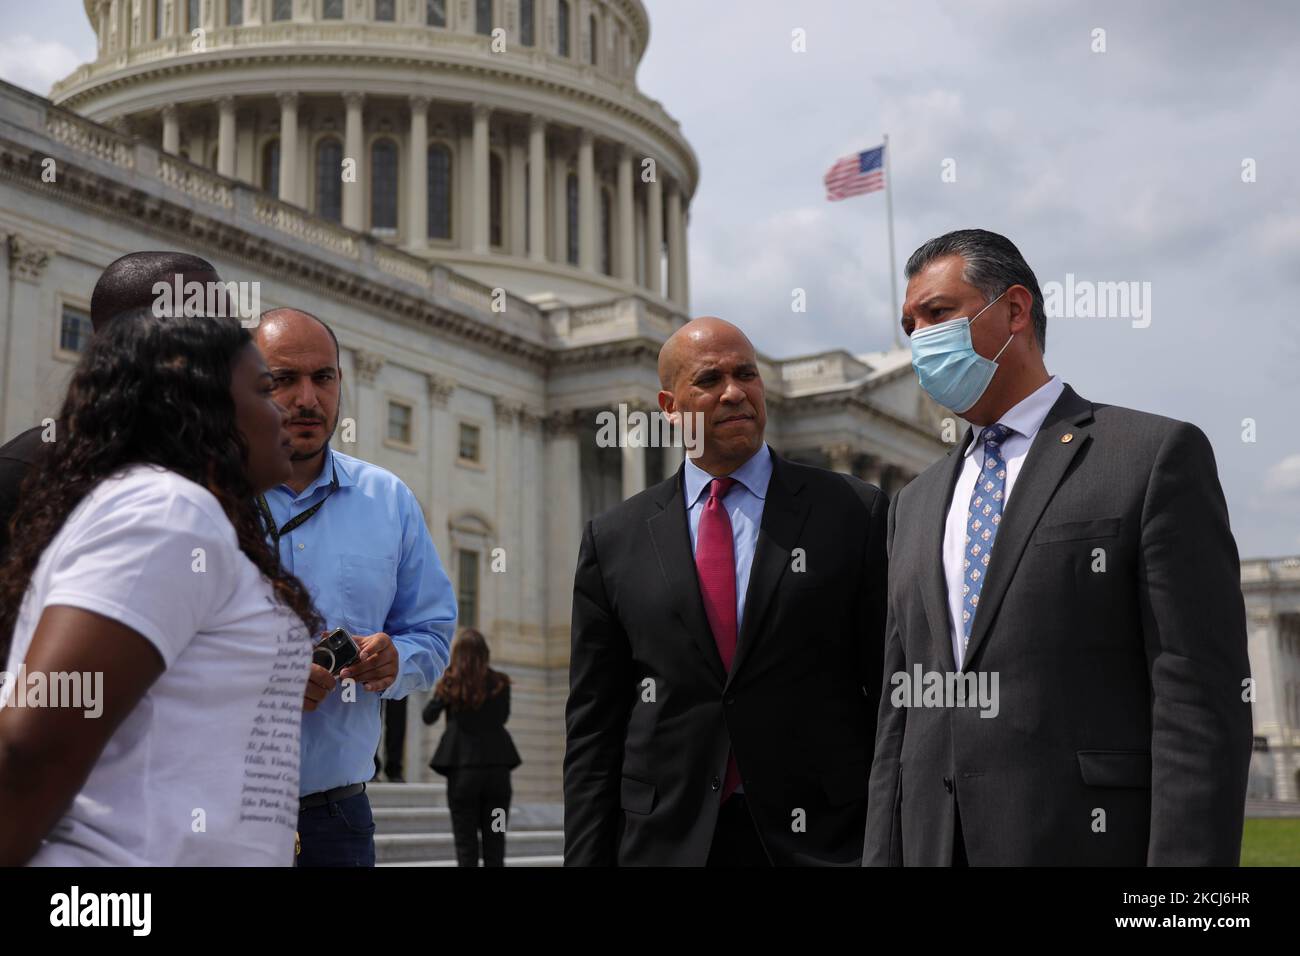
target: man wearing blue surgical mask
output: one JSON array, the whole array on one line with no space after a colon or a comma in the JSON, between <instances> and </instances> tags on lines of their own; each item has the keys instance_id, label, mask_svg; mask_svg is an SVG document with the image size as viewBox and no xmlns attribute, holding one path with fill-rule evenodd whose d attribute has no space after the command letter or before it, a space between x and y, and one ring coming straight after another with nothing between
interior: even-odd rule
<instances>
[{"instance_id":1,"label":"man wearing blue surgical mask","mask_svg":"<svg viewBox=\"0 0 1300 956\"><path fill-rule=\"evenodd\" d=\"M902 320L921 387L972 425L956 448L896 495L889 514L890 595L881 704L870 785L864 865L1234 865L1238 863L1252 722L1242 689L1250 679L1238 558L1210 443L1195 425L1087 400L1045 369L1043 296L1033 272L1009 239L983 230L960 230L929 241L910 256ZM931 675L963 694L902 693Z\"/></svg>"}]
</instances>

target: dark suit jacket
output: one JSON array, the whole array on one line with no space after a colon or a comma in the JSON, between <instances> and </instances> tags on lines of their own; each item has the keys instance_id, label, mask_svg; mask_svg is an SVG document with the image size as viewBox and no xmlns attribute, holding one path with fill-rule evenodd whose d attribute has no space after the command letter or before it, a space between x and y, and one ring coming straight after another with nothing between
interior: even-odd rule
<instances>
[{"instance_id":1,"label":"dark suit jacket","mask_svg":"<svg viewBox=\"0 0 1300 956\"><path fill-rule=\"evenodd\" d=\"M884 616L886 498L880 490L852 477L794 463L773 455L774 468L762 516L735 660L726 674L703 608L689 536L681 472L587 523L575 577L564 782L566 865L704 865L710 852L729 747L734 749L748 804L767 853L774 864L859 864L866 808L866 789L880 677Z\"/></svg>"},{"instance_id":2,"label":"dark suit jacket","mask_svg":"<svg viewBox=\"0 0 1300 956\"><path fill-rule=\"evenodd\" d=\"M470 711L456 711L447 709L447 727L428 766L444 776L460 767L477 766L505 766L512 769L519 766L522 762L511 737L505 727L510 711L510 688L508 684L497 696L488 698L479 709ZM425 724L433 724L446 707L446 703L435 694L425 706L422 715Z\"/></svg>"},{"instance_id":3,"label":"dark suit jacket","mask_svg":"<svg viewBox=\"0 0 1300 956\"><path fill-rule=\"evenodd\" d=\"M1210 443L1195 426L1154 415L1087 402L1067 386L1033 441L1003 516L966 654L965 670L999 674L1000 713L981 719L978 708L903 708L891 706L889 676L897 672L955 670L941 550L946 514L961 462L960 446L898 493L889 516L891 574L884 674L864 857L865 864L948 865L952 858L956 806L971 865L1236 865L1239 855L1252 724L1242 685L1249 673L1238 557Z\"/></svg>"},{"instance_id":4,"label":"dark suit jacket","mask_svg":"<svg viewBox=\"0 0 1300 956\"><path fill-rule=\"evenodd\" d=\"M21 433L0 448L0 560L2 560L9 541L8 525L17 510L20 487L33 465L42 446L41 438L42 428L37 426Z\"/></svg>"}]
</instances>

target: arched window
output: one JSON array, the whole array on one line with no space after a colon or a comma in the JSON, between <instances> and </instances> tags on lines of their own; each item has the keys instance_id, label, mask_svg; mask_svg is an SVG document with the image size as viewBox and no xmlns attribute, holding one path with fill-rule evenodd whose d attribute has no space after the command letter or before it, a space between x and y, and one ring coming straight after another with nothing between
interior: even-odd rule
<instances>
[{"instance_id":1,"label":"arched window","mask_svg":"<svg viewBox=\"0 0 1300 956\"><path fill-rule=\"evenodd\" d=\"M428 211L427 222L429 238L448 239L452 238L452 169L451 150L445 145L436 143L428 147L427 166L427 197Z\"/></svg>"},{"instance_id":2,"label":"arched window","mask_svg":"<svg viewBox=\"0 0 1300 956\"><path fill-rule=\"evenodd\" d=\"M489 164L490 216L490 222L489 233L491 246L501 246L503 242L503 207L502 196L503 186L502 163L500 155L494 152L490 154Z\"/></svg>"},{"instance_id":3,"label":"arched window","mask_svg":"<svg viewBox=\"0 0 1300 956\"><path fill-rule=\"evenodd\" d=\"M601 271L607 275L612 275L612 230L611 226L612 202L610 191L606 188L602 188L600 196L600 231Z\"/></svg>"},{"instance_id":4,"label":"arched window","mask_svg":"<svg viewBox=\"0 0 1300 956\"><path fill-rule=\"evenodd\" d=\"M214 144L210 151L209 169L216 170L218 166L219 156L219 146Z\"/></svg>"},{"instance_id":5,"label":"arched window","mask_svg":"<svg viewBox=\"0 0 1300 956\"><path fill-rule=\"evenodd\" d=\"M371 226L373 230L395 231L397 227L398 183L398 151L396 143L389 139L381 139L374 142L371 149Z\"/></svg>"},{"instance_id":6,"label":"arched window","mask_svg":"<svg viewBox=\"0 0 1300 956\"><path fill-rule=\"evenodd\" d=\"M243 0L228 0L227 13L227 23L231 26L238 26L243 24Z\"/></svg>"},{"instance_id":7,"label":"arched window","mask_svg":"<svg viewBox=\"0 0 1300 956\"><path fill-rule=\"evenodd\" d=\"M559 0L557 10L557 35L558 55L565 57L571 57L570 34L571 29L570 20L570 8L568 0Z\"/></svg>"},{"instance_id":8,"label":"arched window","mask_svg":"<svg viewBox=\"0 0 1300 956\"><path fill-rule=\"evenodd\" d=\"M566 186L567 254L568 264L577 265L579 261L578 212L578 183L577 176L571 172L567 175Z\"/></svg>"},{"instance_id":9,"label":"arched window","mask_svg":"<svg viewBox=\"0 0 1300 956\"><path fill-rule=\"evenodd\" d=\"M375 19L378 21L395 21L395 0L375 0Z\"/></svg>"},{"instance_id":10,"label":"arched window","mask_svg":"<svg viewBox=\"0 0 1300 956\"><path fill-rule=\"evenodd\" d=\"M153 40L164 39L164 7L163 0L154 0L154 29Z\"/></svg>"},{"instance_id":11,"label":"arched window","mask_svg":"<svg viewBox=\"0 0 1300 956\"><path fill-rule=\"evenodd\" d=\"M426 24L430 26L441 27L445 28L447 24L446 0L426 0Z\"/></svg>"},{"instance_id":12,"label":"arched window","mask_svg":"<svg viewBox=\"0 0 1300 956\"><path fill-rule=\"evenodd\" d=\"M592 65L596 65L598 61L598 55L599 31L597 18L592 14L589 18L589 61Z\"/></svg>"},{"instance_id":13,"label":"arched window","mask_svg":"<svg viewBox=\"0 0 1300 956\"><path fill-rule=\"evenodd\" d=\"M201 0L188 0L187 5L187 30L192 31L202 26L201 15Z\"/></svg>"},{"instance_id":14,"label":"arched window","mask_svg":"<svg viewBox=\"0 0 1300 956\"><path fill-rule=\"evenodd\" d=\"M274 196L279 196L279 190L280 140L276 139L265 144L262 151L261 185L264 190Z\"/></svg>"},{"instance_id":15,"label":"arched window","mask_svg":"<svg viewBox=\"0 0 1300 956\"><path fill-rule=\"evenodd\" d=\"M318 144L316 150L316 213L324 218L337 222L341 221L342 178L342 143L336 138L327 138Z\"/></svg>"},{"instance_id":16,"label":"arched window","mask_svg":"<svg viewBox=\"0 0 1300 956\"><path fill-rule=\"evenodd\" d=\"M531 252L531 177L530 173L531 165L527 160L524 165L524 172L523 176L524 190L523 204L524 210L524 254Z\"/></svg>"},{"instance_id":17,"label":"arched window","mask_svg":"<svg viewBox=\"0 0 1300 956\"><path fill-rule=\"evenodd\" d=\"M292 19L292 0L273 0L272 9L272 21L287 21Z\"/></svg>"},{"instance_id":18,"label":"arched window","mask_svg":"<svg viewBox=\"0 0 1300 956\"><path fill-rule=\"evenodd\" d=\"M343 0L322 0L322 19L343 19Z\"/></svg>"},{"instance_id":19,"label":"arched window","mask_svg":"<svg viewBox=\"0 0 1300 956\"><path fill-rule=\"evenodd\" d=\"M475 7L475 29L478 34L485 35L490 35L492 30L492 0L476 0Z\"/></svg>"}]
</instances>

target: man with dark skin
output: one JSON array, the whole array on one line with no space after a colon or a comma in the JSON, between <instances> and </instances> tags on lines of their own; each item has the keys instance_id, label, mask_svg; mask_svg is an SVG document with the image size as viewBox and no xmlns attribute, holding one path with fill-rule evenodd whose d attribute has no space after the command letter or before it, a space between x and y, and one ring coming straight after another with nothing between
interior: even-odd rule
<instances>
[{"instance_id":1,"label":"man with dark skin","mask_svg":"<svg viewBox=\"0 0 1300 956\"><path fill-rule=\"evenodd\" d=\"M162 251L131 253L116 260L107 267L97 282L91 298L90 320L94 331L99 332L116 316L127 311L152 305L157 298L154 288L159 281L172 285L179 274L183 283L220 283L220 278L212 265L199 257L179 252ZM21 433L0 448L0 557L4 553L9 537L9 522L17 509L20 489L43 442L44 426L37 425Z\"/></svg>"},{"instance_id":2,"label":"man with dark skin","mask_svg":"<svg viewBox=\"0 0 1300 956\"><path fill-rule=\"evenodd\" d=\"M314 315L288 307L265 312L254 335L273 377L276 400L289 410L293 477L261 498L258 505L284 566L308 586L329 630L343 627L354 637L360 656L333 676L328 668L313 663L304 699L299 824L302 866L374 866L373 819L364 787L375 775L374 756L380 737L380 703L400 704L410 692L430 689L446 666L456 614L453 590L437 556L418 501L408 487L387 470L331 448L330 438L339 422L342 379L339 345L331 329Z\"/></svg>"},{"instance_id":3,"label":"man with dark skin","mask_svg":"<svg viewBox=\"0 0 1300 956\"><path fill-rule=\"evenodd\" d=\"M859 479L788 461L767 446L764 388L754 347L737 327L714 316L686 323L666 341L659 356L659 407L672 421L698 415L700 444L676 475L586 523L575 576L565 778L565 865L683 865L687 866L858 865L866 810L866 788L885 614L884 494Z\"/></svg>"},{"instance_id":4,"label":"man with dark skin","mask_svg":"<svg viewBox=\"0 0 1300 956\"><path fill-rule=\"evenodd\" d=\"M658 396L660 408L676 425L684 414L702 414L703 431L700 454L693 459L700 468L714 476L725 476L749 459L762 447L766 421L764 390L752 344L737 327L717 317L699 317L680 328L667 339L658 358L658 372L662 388Z\"/></svg>"}]
</instances>

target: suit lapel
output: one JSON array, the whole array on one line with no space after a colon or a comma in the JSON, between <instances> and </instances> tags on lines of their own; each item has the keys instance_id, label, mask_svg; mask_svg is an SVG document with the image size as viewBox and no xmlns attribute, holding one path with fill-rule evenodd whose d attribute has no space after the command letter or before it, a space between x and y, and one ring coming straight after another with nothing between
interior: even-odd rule
<instances>
[{"instance_id":1,"label":"suit lapel","mask_svg":"<svg viewBox=\"0 0 1300 956\"><path fill-rule=\"evenodd\" d=\"M694 641L718 683L722 684L726 677L718 650L704 610L690 540L685 508L682 477L684 465L672 481L663 485L664 493L656 500L659 510L647 520L647 528L668 588L669 606Z\"/></svg>"},{"instance_id":2,"label":"suit lapel","mask_svg":"<svg viewBox=\"0 0 1300 956\"><path fill-rule=\"evenodd\" d=\"M772 452L773 470L766 497L745 599L743 621L738 637L737 650L727 682L728 687L753 650L762 630L762 623L782 576L790 564L791 555L807 517L810 503L801 493L804 483L781 457Z\"/></svg>"},{"instance_id":3,"label":"suit lapel","mask_svg":"<svg viewBox=\"0 0 1300 956\"><path fill-rule=\"evenodd\" d=\"M1093 418L1091 404L1080 397L1067 385L1033 440L1014 487L1015 503L1008 501L994 545L987 578L980 594L980 602L964 657L963 666L973 659L989 630L1030 537L1072 461L1091 437L1081 428ZM1073 434L1070 440L1062 442L1065 433Z\"/></svg>"},{"instance_id":4,"label":"suit lapel","mask_svg":"<svg viewBox=\"0 0 1300 956\"><path fill-rule=\"evenodd\" d=\"M944 567L943 545L948 511L954 488L965 461L963 452L972 437L969 427L964 440L949 451L948 467L933 472L919 509L924 518L924 523L920 530L920 540L922 568L920 586L931 639L950 671L956 671L951 634L951 618L948 607L948 590Z\"/></svg>"}]
</instances>

